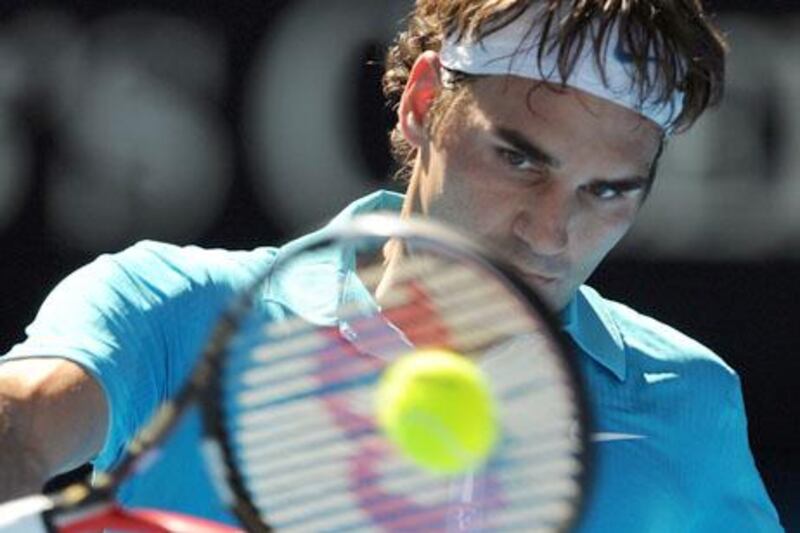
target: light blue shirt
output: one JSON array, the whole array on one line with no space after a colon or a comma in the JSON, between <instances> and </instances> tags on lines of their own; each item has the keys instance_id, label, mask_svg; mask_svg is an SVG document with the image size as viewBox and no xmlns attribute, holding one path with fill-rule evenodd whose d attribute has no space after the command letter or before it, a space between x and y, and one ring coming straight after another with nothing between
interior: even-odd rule
<instances>
[{"instance_id":1,"label":"light blue shirt","mask_svg":"<svg viewBox=\"0 0 800 533\"><path fill-rule=\"evenodd\" d=\"M783 531L750 454L740 384L736 373L708 349L671 328L602 297L584 285L562 314L565 329L574 345L588 390L594 417L595 476L581 532L764 532ZM105 255L65 279L52 292L27 330L28 338L10 351L10 357L53 356L74 360L96 377L106 393L111 421L103 448L93 463L101 469L114 464L128 440L161 402L176 392L187 375L214 322L233 294L250 283L277 255L294 246L302 246L306 236L281 248L264 248L243 252L181 247L146 241L115 255ZM129 505L159 507L216 519L231 520L214 493L198 452L199 417L194 412L185 418L159 457L154 458L148 469L123 486L119 499ZM277 302L318 323L336 323L323 301L340 289L333 284L295 284L290 280L273 280L264 296L265 302ZM380 191L352 203L339 217L380 210L398 211L403 196ZM322 282L352 271L353 257L312 257L309 261Z\"/></svg>"}]
</instances>

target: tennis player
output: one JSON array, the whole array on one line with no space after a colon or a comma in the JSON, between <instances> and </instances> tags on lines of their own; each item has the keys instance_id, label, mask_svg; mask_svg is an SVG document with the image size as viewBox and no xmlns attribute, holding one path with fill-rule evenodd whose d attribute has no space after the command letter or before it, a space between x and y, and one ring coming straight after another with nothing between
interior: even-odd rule
<instances>
[{"instance_id":1,"label":"tennis player","mask_svg":"<svg viewBox=\"0 0 800 533\"><path fill-rule=\"evenodd\" d=\"M580 530L602 532L770 532L783 530L751 456L739 380L735 372L710 350L671 328L603 297L583 283L630 227L651 189L659 156L672 135L685 131L722 94L725 45L696 0L419 0L388 55L384 90L397 105L398 121L391 138L409 184L405 196L380 191L354 202L340 217L383 209L431 216L499 246L557 311L580 359L596 420L597 480ZM13 348L0 367L0 500L38 490L50 476L90 460L100 469L114 463L125 443L159 402L177 389L225 301L280 252L275 247L235 252L144 242L118 254L103 256L64 280L47 299L22 343ZM195 449L198 420L190 417L170 443L174 451L122 490L122 501L225 519ZM265 296L285 300L298 314L318 312L323 295L311 288L336 282L330 268L319 268L319 280ZM333 271L347 268L344 257Z\"/></svg>"}]
</instances>

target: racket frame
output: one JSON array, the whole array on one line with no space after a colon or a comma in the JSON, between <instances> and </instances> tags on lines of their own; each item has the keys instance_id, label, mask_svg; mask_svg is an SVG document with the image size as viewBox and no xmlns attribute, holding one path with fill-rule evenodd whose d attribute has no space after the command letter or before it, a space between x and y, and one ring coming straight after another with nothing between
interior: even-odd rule
<instances>
[{"instance_id":1,"label":"racket frame","mask_svg":"<svg viewBox=\"0 0 800 533\"><path fill-rule=\"evenodd\" d=\"M583 380L567 336L549 307L529 284L523 281L517 269L489 246L475 241L448 227L416 217L402 218L391 214L373 213L354 217L343 223L335 224L309 236L304 246L292 248L275 258L269 269L244 293L244 297L227 314L222 325L215 331L213 349L204 351L205 369L196 386L204 388L208 393L199 395L205 438L205 446L216 449L207 453L209 461L221 461L221 465L212 465L213 475L224 477L217 481L218 489L228 501L229 508L246 529L255 533L270 533L274 529L262 519L235 461L233 447L223 411L217 399L222 397L221 379L227 343L231 340L252 305L253 298L263 283L284 263L290 262L299 255L335 243L353 243L365 239L386 240L394 238L420 243L456 260L478 261L485 268L496 273L498 278L523 300L543 322L561 358L578 413L578 422L574 436L581 444L578 459L584 467L575 480L582 486L574 505L573 522L564 525L563 531L571 531L582 513L594 473L589 431L592 421Z\"/></svg>"}]
</instances>

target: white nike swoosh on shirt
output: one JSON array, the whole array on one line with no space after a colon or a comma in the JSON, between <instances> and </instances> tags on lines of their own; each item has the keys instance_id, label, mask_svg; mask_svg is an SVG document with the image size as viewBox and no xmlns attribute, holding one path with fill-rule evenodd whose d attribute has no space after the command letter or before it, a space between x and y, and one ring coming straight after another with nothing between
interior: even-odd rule
<instances>
[{"instance_id":1,"label":"white nike swoosh on shirt","mask_svg":"<svg viewBox=\"0 0 800 533\"><path fill-rule=\"evenodd\" d=\"M595 432L590 435L590 440L593 442L602 442L646 439L647 437L643 435L635 434L611 432Z\"/></svg>"},{"instance_id":2,"label":"white nike swoosh on shirt","mask_svg":"<svg viewBox=\"0 0 800 533\"><path fill-rule=\"evenodd\" d=\"M643 376L645 380L648 384L652 384L673 379L678 378L680 375L674 372L670 372L652 373L644 372Z\"/></svg>"}]
</instances>

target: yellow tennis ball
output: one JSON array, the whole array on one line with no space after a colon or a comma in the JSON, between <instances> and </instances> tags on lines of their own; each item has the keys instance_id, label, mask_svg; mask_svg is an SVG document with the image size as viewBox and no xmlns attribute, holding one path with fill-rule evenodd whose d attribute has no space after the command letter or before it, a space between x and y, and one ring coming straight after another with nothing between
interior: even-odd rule
<instances>
[{"instance_id":1,"label":"yellow tennis ball","mask_svg":"<svg viewBox=\"0 0 800 533\"><path fill-rule=\"evenodd\" d=\"M476 468L489 456L497 440L498 434L494 403L487 380L480 369L469 359L446 350L426 349L398 358L382 375L377 392L377 416L379 424L389 438L408 458L429 471L441 474L454 474Z\"/></svg>"}]
</instances>

